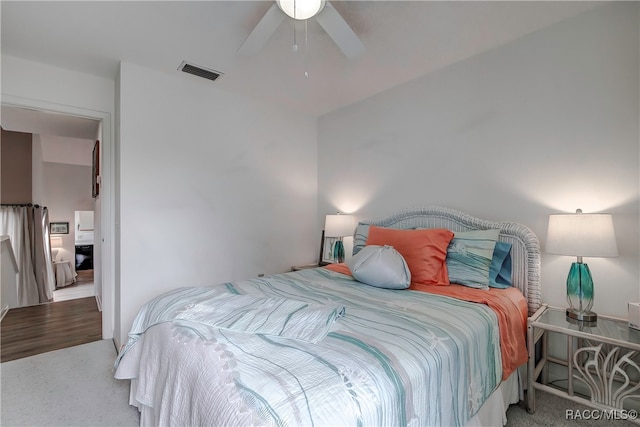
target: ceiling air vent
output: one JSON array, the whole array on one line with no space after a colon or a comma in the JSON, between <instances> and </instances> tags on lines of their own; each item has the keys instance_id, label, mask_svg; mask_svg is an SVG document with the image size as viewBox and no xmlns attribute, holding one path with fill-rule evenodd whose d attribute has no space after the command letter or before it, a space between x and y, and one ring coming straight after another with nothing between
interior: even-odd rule
<instances>
[{"instance_id":1,"label":"ceiling air vent","mask_svg":"<svg viewBox=\"0 0 640 427\"><path fill-rule=\"evenodd\" d=\"M178 70L187 73L213 81L214 81L223 74L223 73L190 64L185 61L183 61Z\"/></svg>"}]
</instances>

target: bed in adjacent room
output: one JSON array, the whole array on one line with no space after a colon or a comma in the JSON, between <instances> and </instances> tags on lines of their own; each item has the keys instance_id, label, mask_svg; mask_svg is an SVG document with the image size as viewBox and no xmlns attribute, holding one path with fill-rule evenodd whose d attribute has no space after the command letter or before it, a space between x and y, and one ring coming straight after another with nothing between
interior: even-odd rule
<instances>
[{"instance_id":1,"label":"bed in adjacent room","mask_svg":"<svg viewBox=\"0 0 640 427\"><path fill-rule=\"evenodd\" d=\"M449 208L428 207L402 212L385 219L361 222L356 229L353 258L348 263L205 287L179 288L155 298L141 308L117 362L116 378L131 380L130 403L141 410L141 425L286 425L423 426L502 425L508 405L519 400L521 388L517 369L526 363L526 317L540 306L539 272L540 258L538 239L532 231L521 224L483 220ZM388 253L388 246L395 247L391 261L407 267L406 289L389 289L384 272L394 270L364 253Z\"/></svg>"}]
</instances>

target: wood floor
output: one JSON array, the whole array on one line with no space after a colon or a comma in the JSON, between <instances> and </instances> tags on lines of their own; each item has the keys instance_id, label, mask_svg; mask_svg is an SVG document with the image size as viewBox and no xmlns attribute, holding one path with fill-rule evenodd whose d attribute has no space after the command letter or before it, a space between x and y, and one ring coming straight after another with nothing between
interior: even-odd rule
<instances>
[{"instance_id":1,"label":"wood floor","mask_svg":"<svg viewBox=\"0 0 640 427\"><path fill-rule=\"evenodd\" d=\"M64 348L101 340L102 336L102 325L101 314L98 310L95 297L83 298L10 309L0 323L0 362L4 362Z\"/></svg>"}]
</instances>

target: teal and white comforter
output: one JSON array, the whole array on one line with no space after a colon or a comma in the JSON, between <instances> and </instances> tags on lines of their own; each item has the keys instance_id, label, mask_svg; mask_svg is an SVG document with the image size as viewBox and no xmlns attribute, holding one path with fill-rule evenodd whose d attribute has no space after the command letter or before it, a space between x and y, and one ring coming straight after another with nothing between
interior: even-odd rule
<instances>
[{"instance_id":1,"label":"teal and white comforter","mask_svg":"<svg viewBox=\"0 0 640 427\"><path fill-rule=\"evenodd\" d=\"M133 378L132 401L143 410L142 424L217 426L227 425L388 426L464 425L500 383L502 372L496 315L487 306L414 291L381 289L367 286L341 274L318 268L204 288L182 288L154 299L142 308L131 330L129 342L117 361L116 378Z\"/></svg>"}]
</instances>

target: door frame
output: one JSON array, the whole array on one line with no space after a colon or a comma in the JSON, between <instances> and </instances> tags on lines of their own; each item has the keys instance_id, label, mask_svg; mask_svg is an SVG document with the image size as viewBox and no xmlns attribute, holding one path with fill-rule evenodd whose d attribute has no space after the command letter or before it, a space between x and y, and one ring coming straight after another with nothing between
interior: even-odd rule
<instances>
[{"instance_id":1,"label":"door frame","mask_svg":"<svg viewBox=\"0 0 640 427\"><path fill-rule=\"evenodd\" d=\"M111 113L38 100L3 94L1 104L8 106L79 117L95 120L101 122L101 137L100 152L102 168L101 173L100 205L100 222L101 234L98 238L101 244L101 270L102 292L99 303L102 309L102 339L113 339L115 316L115 245L115 205L115 191L114 124Z\"/></svg>"}]
</instances>

